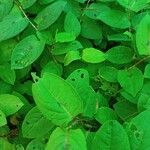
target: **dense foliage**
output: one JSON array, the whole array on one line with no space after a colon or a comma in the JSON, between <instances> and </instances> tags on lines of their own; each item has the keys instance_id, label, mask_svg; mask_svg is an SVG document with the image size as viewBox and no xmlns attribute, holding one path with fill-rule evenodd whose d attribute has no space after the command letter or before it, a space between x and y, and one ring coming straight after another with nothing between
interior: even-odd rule
<instances>
[{"instance_id":1,"label":"dense foliage","mask_svg":"<svg viewBox=\"0 0 150 150\"><path fill-rule=\"evenodd\" d=\"M0 150L103 150L150 150L150 0L0 0Z\"/></svg>"}]
</instances>

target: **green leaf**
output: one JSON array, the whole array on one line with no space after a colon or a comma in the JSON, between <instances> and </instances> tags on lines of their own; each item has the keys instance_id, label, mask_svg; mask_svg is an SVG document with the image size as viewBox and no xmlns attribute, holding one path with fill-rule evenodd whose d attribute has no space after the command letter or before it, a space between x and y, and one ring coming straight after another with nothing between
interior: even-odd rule
<instances>
[{"instance_id":1,"label":"green leaf","mask_svg":"<svg viewBox=\"0 0 150 150\"><path fill-rule=\"evenodd\" d=\"M64 59L64 66L66 66L70 64L72 62L76 60L80 60L81 59L80 52L78 51L69 51L66 55Z\"/></svg>"},{"instance_id":2,"label":"green leaf","mask_svg":"<svg viewBox=\"0 0 150 150\"><path fill-rule=\"evenodd\" d=\"M92 150L121 150L123 147L123 150L130 150L130 147L128 137L125 131L121 125L116 121L109 121L105 123L104 123L101 128L97 131L95 136L93 140L92 146Z\"/></svg>"},{"instance_id":3,"label":"green leaf","mask_svg":"<svg viewBox=\"0 0 150 150\"><path fill-rule=\"evenodd\" d=\"M24 10L25 9L26 9L32 6L37 0L19 0L19 1L21 4Z\"/></svg>"},{"instance_id":4,"label":"green leaf","mask_svg":"<svg viewBox=\"0 0 150 150\"><path fill-rule=\"evenodd\" d=\"M104 9L102 13L101 13L96 17L106 24L112 27L121 29L125 29L129 27L130 27L131 23L130 25L130 22L128 18L128 16L125 12L115 9L109 8L109 9L108 8Z\"/></svg>"},{"instance_id":5,"label":"green leaf","mask_svg":"<svg viewBox=\"0 0 150 150\"><path fill-rule=\"evenodd\" d=\"M150 55L150 27L149 29L150 23L150 17L148 14L144 16L137 27L136 34L136 44L138 52L140 55Z\"/></svg>"},{"instance_id":6,"label":"green leaf","mask_svg":"<svg viewBox=\"0 0 150 150\"><path fill-rule=\"evenodd\" d=\"M0 78L4 81L10 84L14 85L16 79L16 75L14 70L12 70L10 64L7 63L3 65L0 65Z\"/></svg>"},{"instance_id":7,"label":"green leaf","mask_svg":"<svg viewBox=\"0 0 150 150\"><path fill-rule=\"evenodd\" d=\"M101 39L102 37L102 26L96 21L89 18L85 18L82 20L81 29L81 34L84 38L91 39Z\"/></svg>"},{"instance_id":8,"label":"green leaf","mask_svg":"<svg viewBox=\"0 0 150 150\"><path fill-rule=\"evenodd\" d=\"M118 70L116 68L109 66L102 66L99 70L99 76L109 82L117 82L117 78Z\"/></svg>"},{"instance_id":9,"label":"green leaf","mask_svg":"<svg viewBox=\"0 0 150 150\"><path fill-rule=\"evenodd\" d=\"M10 143L9 143L7 139L0 137L0 146L1 150L13 150L14 148L14 146Z\"/></svg>"},{"instance_id":10,"label":"green leaf","mask_svg":"<svg viewBox=\"0 0 150 150\"><path fill-rule=\"evenodd\" d=\"M83 112L84 116L90 117L94 117L93 116L96 111L97 95L93 89L89 84L89 74L87 70L83 69L78 69L74 71L68 76L67 81L73 85L79 94L81 98L81 99L83 102Z\"/></svg>"},{"instance_id":11,"label":"green leaf","mask_svg":"<svg viewBox=\"0 0 150 150\"><path fill-rule=\"evenodd\" d=\"M39 31L40 30L42 30L48 28L50 26L58 19L62 12L66 4L66 2L61 0L57 1L51 4L44 9L39 13L35 19L36 24L37 23Z\"/></svg>"},{"instance_id":12,"label":"green leaf","mask_svg":"<svg viewBox=\"0 0 150 150\"><path fill-rule=\"evenodd\" d=\"M136 115L138 114L137 106L136 105L125 100L121 100L123 101L120 101L114 104L113 106L115 110L115 111L120 118L124 121L127 121L132 118Z\"/></svg>"},{"instance_id":13,"label":"green leaf","mask_svg":"<svg viewBox=\"0 0 150 150\"><path fill-rule=\"evenodd\" d=\"M35 150L33 149L38 150L45 150L46 143L45 145L44 142L40 140L36 139L35 139L31 141L27 146L26 150Z\"/></svg>"},{"instance_id":14,"label":"green leaf","mask_svg":"<svg viewBox=\"0 0 150 150\"><path fill-rule=\"evenodd\" d=\"M77 115L81 113L83 109L82 102L78 94L74 88L67 82L61 78L53 74L44 74L43 77L38 80L38 82L34 83L32 88L33 94L33 96L38 107L41 112L50 120L55 124L58 125L65 126Z\"/></svg>"},{"instance_id":15,"label":"green leaf","mask_svg":"<svg viewBox=\"0 0 150 150\"><path fill-rule=\"evenodd\" d=\"M150 109L147 110L141 113L137 116L131 120L131 123L135 126L136 126L137 129L143 133L141 133L142 135L141 143L138 145L137 149L142 150L144 150L149 149L150 145L149 140L150 134L149 121L150 123L149 117L150 119ZM135 134L139 137L140 135L141 134L136 132L133 134ZM130 144L134 144L135 141L134 141Z\"/></svg>"},{"instance_id":16,"label":"green leaf","mask_svg":"<svg viewBox=\"0 0 150 150\"><path fill-rule=\"evenodd\" d=\"M150 79L150 64L147 64L144 71L144 78L146 78Z\"/></svg>"},{"instance_id":17,"label":"green leaf","mask_svg":"<svg viewBox=\"0 0 150 150\"><path fill-rule=\"evenodd\" d=\"M97 111L95 115L95 119L100 123L103 124L108 121L111 120L118 120L117 114L116 113L113 109L106 107L100 107Z\"/></svg>"},{"instance_id":18,"label":"green leaf","mask_svg":"<svg viewBox=\"0 0 150 150\"><path fill-rule=\"evenodd\" d=\"M7 124L7 122L5 114L0 110L0 127L1 127Z\"/></svg>"},{"instance_id":19,"label":"green leaf","mask_svg":"<svg viewBox=\"0 0 150 150\"><path fill-rule=\"evenodd\" d=\"M53 49L52 50L52 54L55 55L61 55L66 53L72 50L73 51L83 48L83 47L79 41L71 41L73 42L63 43L57 43L55 44Z\"/></svg>"},{"instance_id":20,"label":"green leaf","mask_svg":"<svg viewBox=\"0 0 150 150\"><path fill-rule=\"evenodd\" d=\"M80 34L81 30L81 26L79 21L75 15L71 12L68 12L65 18L64 24L64 28L66 32L73 33L76 37Z\"/></svg>"},{"instance_id":21,"label":"green leaf","mask_svg":"<svg viewBox=\"0 0 150 150\"><path fill-rule=\"evenodd\" d=\"M44 42L37 39L35 35L31 35L27 37L20 41L15 47L12 54L11 61L11 68L16 69L21 69L26 67L30 65L40 56L44 49L45 44Z\"/></svg>"},{"instance_id":22,"label":"green leaf","mask_svg":"<svg viewBox=\"0 0 150 150\"><path fill-rule=\"evenodd\" d=\"M82 53L82 60L89 63L100 63L104 61L105 61L104 53L101 51L97 49L93 48L87 48L83 50Z\"/></svg>"},{"instance_id":23,"label":"green leaf","mask_svg":"<svg viewBox=\"0 0 150 150\"><path fill-rule=\"evenodd\" d=\"M11 38L17 35L21 32L27 27L28 23L27 19L20 16L21 15L17 15L11 14L13 15L9 15L6 17L1 21L0 22L0 42Z\"/></svg>"},{"instance_id":24,"label":"green leaf","mask_svg":"<svg viewBox=\"0 0 150 150\"><path fill-rule=\"evenodd\" d=\"M53 129L54 125L48 120L45 118L44 117L41 112L36 108L38 107L35 107L31 109L26 116L23 122L22 127L22 132L24 137L29 138L39 138L43 136L47 133L52 129Z\"/></svg>"},{"instance_id":25,"label":"green leaf","mask_svg":"<svg viewBox=\"0 0 150 150\"><path fill-rule=\"evenodd\" d=\"M13 0L1 0L0 3L0 20L6 16L10 11L13 5Z\"/></svg>"},{"instance_id":26,"label":"green leaf","mask_svg":"<svg viewBox=\"0 0 150 150\"><path fill-rule=\"evenodd\" d=\"M60 42L61 43L66 42L70 42L75 40L76 38L74 34L65 32L59 32L61 33L57 33L55 37L56 42Z\"/></svg>"},{"instance_id":27,"label":"green leaf","mask_svg":"<svg viewBox=\"0 0 150 150\"><path fill-rule=\"evenodd\" d=\"M84 135L80 129L72 130L68 130L64 129L64 130L60 128L56 128L51 135L46 148L45 150L63 149L68 149L72 150L73 149L78 150L78 149L82 150L86 150L87 149L86 146L86 140Z\"/></svg>"},{"instance_id":28,"label":"green leaf","mask_svg":"<svg viewBox=\"0 0 150 150\"><path fill-rule=\"evenodd\" d=\"M140 0L142 1L138 0L117 0L119 4L126 8L127 8L133 11L137 12L141 10L147 5L148 5L148 4L150 1L148 0Z\"/></svg>"},{"instance_id":29,"label":"green leaf","mask_svg":"<svg viewBox=\"0 0 150 150\"><path fill-rule=\"evenodd\" d=\"M134 97L136 96L138 92L142 89L143 83L143 75L141 71L142 70L137 69L139 68L133 67L135 68L132 68L128 70L122 70L118 71L118 81L123 89Z\"/></svg>"},{"instance_id":30,"label":"green leaf","mask_svg":"<svg viewBox=\"0 0 150 150\"><path fill-rule=\"evenodd\" d=\"M124 64L129 63L133 60L134 52L133 50L128 47L124 46L118 46L114 47L108 50L105 54L106 59L111 62L117 64Z\"/></svg>"},{"instance_id":31,"label":"green leaf","mask_svg":"<svg viewBox=\"0 0 150 150\"><path fill-rule=\"evenodd\" d=\"M23 105L22 101L17 97L13 95L7 94L1 94L0 97L0 110L4 112L3 113L7 116L11 115L17 112Z\"/></svg>"}]
</instances>

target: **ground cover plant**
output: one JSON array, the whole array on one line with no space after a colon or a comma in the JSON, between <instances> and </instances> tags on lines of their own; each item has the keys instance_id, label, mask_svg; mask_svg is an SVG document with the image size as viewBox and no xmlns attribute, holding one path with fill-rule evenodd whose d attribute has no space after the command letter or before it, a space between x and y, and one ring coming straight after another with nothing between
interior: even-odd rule
<instances>
[{"instance_id":1,"label":"ground cover plant","mask_svg":"<svg viewBox=\"0 0 150 150\"><path fill-rule=\"evenodd\" d=\"M0 0L0 150L150 150L150 0Z\"/></svg>"}]
</instances>

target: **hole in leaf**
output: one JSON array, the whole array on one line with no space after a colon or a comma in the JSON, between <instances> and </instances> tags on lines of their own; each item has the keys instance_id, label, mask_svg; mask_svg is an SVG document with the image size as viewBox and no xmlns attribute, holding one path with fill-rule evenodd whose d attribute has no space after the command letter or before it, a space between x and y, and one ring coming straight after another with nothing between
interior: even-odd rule
<instances>
[{"instance_id":1,"label":"hole in leaf","mask_svg":"<svg viewBox=\"0 0 150 150\"><path fill-rule=\"evenodd\" d=\"M35 145L34 147L33 145L33 149L36 149Z\"/></svg>"},{"instance_id":2,"label":"hole in leaf","mask_svg":"<svg viewBox=\"0 0 150 150\"><path fill-rule=\"evenodd\" d=\"M70 80L75 81L75 79L73 78Z\"/></svg>"},{"instance_id":3,"label":"hole in leaf","mask_svg":"<svg viewBox=\"0 0 150 150\"><path fill-rule=\"evenodd\" d=\"M26 123L28 126L30 124L27 120Z\"/></svg>"},{"instance_id":4,"label":"hole in leaf","mask_svg":"<svg viewBox=\"0 0 150 150\"><path fill-rule=\"evenodd\" d=\"M84 74L82 72L81 77L82 78L84 78Z\"/></svg>"}]
</instances>

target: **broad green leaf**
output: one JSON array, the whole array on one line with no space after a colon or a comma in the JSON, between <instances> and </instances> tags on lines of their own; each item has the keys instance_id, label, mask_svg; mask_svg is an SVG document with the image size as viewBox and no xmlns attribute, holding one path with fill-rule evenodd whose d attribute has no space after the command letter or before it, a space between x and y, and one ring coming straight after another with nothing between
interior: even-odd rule
<instances>
[{"instance_id":1,"label":"broad green leaf","mask_svg":"<svg viewBox=\"0 0 150 150\"><path fill-rule=\"evenodd\" d=\"M78 41L71 41L73 42L61 43L57 43L55 44L53 49L52 50L52 54L55 55L61 55L66 53L72 50L73 51L83 48L80 42Z\"/></svg>"},{"instance_id":2,"label":"broad green leaf","mask_svg":"<svg viewBox=\"0 0 150 150\"><path fill-rule=\"evenodd\" d=\"M22 127L22 132L24 137L29 138L38 138L43 136L47 133L52 129L53 129L54 125L48 120L45 118L44 117L40 111L39 111L37 107L35 107L31 109L26 116L23 122Z\"/></svg>"},{"instance_id":3,"label":"broad green leaf","mask_svg":"<svg viewBox=\"0 0 150 150\"><path fill-rule=\"evenodd\" d=\"M16 79L16 75L14 70L12 70L10 64L7 63L3 65L0 65L0 78L4 81L10 84L14 85Z\"/></svg>"},{"instance_id":4,"label":"broad green leaf","mask_svg":"<svg viewBox=\"0 0 150 150\"><path fill-rule=\"evenodd\" d=\"M1 127L7 124L7 122L5 114L0 110L0 127Z\"/></svg>"},{"instance_id":5,"label":"broad green leaf","mask_svg":"<svg viewBox=\"0 0 150 150\"><path fill-rule=\"evenodd\" d=\"M82 113L83 109L82 102L78 94L74 88L67 82L61 78L53 74L44 74L43 77L38 80L38 82L34 83L32 88L33 94L33 96L37 105L39 109L44 115L45 116L55 124L58 125L65 126L77 115L81 113Z\"/></svg>"},{"instance_id":6,"label":"broad green leaf","mask_svg":"<svg viewBox=\"0 0 150 150\"><path fill-rule=\"evenodd\" d=\"M26 9L32 6L37 0L19 0L19 1L21 4L24 10L25 9Z\"/></svg>"},{"instance_id":7,"label":"broad green leaf","mask_svg":"<svg viewBox=\"0 0 150 150\"><path fill-rule=\"evenodd\" d=\"M141 93L138 100L138 109L140 112L150 108L150 98L149 94L143 93Z\"/></svg>"},{"instance_id":8,"label":"broad green leaf","mask_svg":"<svg viewBox=\"0 0 150 150\"><path fill-rule=\"evenodd\" d=\"M76 38L74 34L66 32L59 32L61 33L57 33L55 37L56 42L60 42L61 43L74 41Z\"/></svg>"},{"instance_id":9,"label":"broad green leaf","mask_svg":"<svg viewBox=\"0 0 150 150\"><path fill-rule=\"evenodd\" d=\"M44 49L45 44L44 42L37 39L35 35L31 35L27 37L20 41L15 47L12 54L11 61L11 68L16 69L21 69L27 67L29 65L30 65L40 56Z\"/></svg>"},{"instance_id":10,"label":"broad green leaf","mask_svg":"<svg viewBox=\"0 0 150 150\"><path fill-rule=\"evenodd\" d=\"M55 74L59 76L63 75L62 74L63 69L61 65L55 62L51 61L47 63L44 67L41 72L42 76L44 73L51 73Z\"/></svg>"},{"instance_id":11,"label":"broad green leaf","mask_svg":"<svg viewBox=\"0 0 150 150\"><path fill-rule=\"evenodd\" d=\"M146 78L150 79L150 64L147 64L144 71L144 78Z\"/></svg>"},{"instance_id":12,"label":"broad green leaf","mask_svg":"<svg viewBox=\"0 0 150 150\"><path fill-rule=\"evenodd\" d=\"M115 47L114 47L108 50L105 54L105 58L109 61L116 64L124 64L129 63L133 60L134 52L131 48L124 46L117 46Z\"/></svg>"},{"instance_id":13,"label":"broad green leaf","mask_svg":"<svg viewBox=\"0 0 150 150\"><path fill-rule=\"evenodd\" d=\"M84 150L88 149L86 147L86 141L85 137L83 133L80 129L73 130L69 130L58 128L56 128L51 135L50 138L48 142L45 150L53 150L55 149L60 150L64 149L75 150Z\"/></svg>"},{"instance_id":14,"label":"broad green leaf","mask_svg":"<svg viewBox=\"0 0 150 150\"><path fill-rule=\"evenodd\" d=\"M13 5L13 0L1 0L0 3L0 20L7 15L10 11Z\"/></svg>"},{"instance_id":15,"label":"broad green leaf","mask_svg":"<svg viewBox=\"0 0 150 150\"><path fill-rule=\"evenodd\" d=\"M149 55L150 53L150 17L148 14L144 16L141 21L137 27L136 34L136 44L138 51L139 54L142 55Z\"/></svg>"},{"instance_id":16,"label":"broad green leaf","mask_svg":"<svg viewBox=\"0 0 150 150\"><path fill-rule=\"evenodd\" d=\"M81 34L84 38L91 39L101 39L102 37L102 26L96 21L89 18L85 18L82 20L81 29Z\"/></svg>"},{"instance_id":17,"label":"broad green leaf","mask_svg":"<svg viewBox=\"0 0 150 150\"><path fill-rule=\"evenodd\" d=\"M137 116L131 120L131 122L135 127L136 125L136 127L140 132L141 130L142 137L141 142L138 146L137 149L140 150L148 150L150 146L149 140L150 134L149 121L150 123L149 117L150 119L150 109L147 110L141 113ZM139 134L136 136L140 137L140 133L136 133ZM130 144L134 144L135 141L134 141Z\"/></svg>"},{"instance_id":18,"label":"broad green leaf","mask_svg":"<svg viewBox=\"0 0 150 150\"><path fill-rule=\"evenodd\" d=\"M106 107L100 107L97 111L95 115L95 119L100 123L103 124L108 121L113 120L118 120L117 114L116 113L113 109Z\"/></svg>"},{"instance_id":19,"label":"broad green leaf","mask_svg":"<svg viewBox=\"0 0 150 150\"><path fill-rule=\"evenodd\" d=\"M89 63L100 63L104 61L105 61L104 53L101 51L97 49L93 48L87 48L83 50L82 53L82 60Z\"/></svg>"},{"instance_id":20,"label":"broad green leaf","mask_svg":"<svg viewBox=\"0 0 150 150\"><path fill-rule=\"evenodd\" d=\"M0 42L0 64L8 63L11 59L11 55L14 48L17 43L16 40L12 39L8 39L10 40L6 40L2 42Z\"/></svg>"},{"instance_id":21,"label":"broad green leaf","mask_svg":"<svg viewBox=\"0 0 150 150\"><path fill-rule=\"evenodd\" d=\"M21 32L27 27L28 23L27 19L20 16L21 15L17 15L11 14L13 15L9 15L6 17L1 21L0 22L0 42L11 38L15 36Z\"/></svg>"},{"instance_id":22,"label":"broad green leaf","mask_svg":"<svg viewBox=\"0 0 150 150\"><path fill-rule=\"evenodd\" d=\"M137 69L139 68L133 67L135 68L132 68L128 70L122 70L118 71L118 81L123 89L134 97L136 96L138 92L142 89L143 83L143 75L141 71L142 70Z\"/></svg>"},{"instance_id":23,"label":"broad green leaf","mask_svg":"<svg viewBox=\"0 0 150 150\"><path fill-rule=\"evenodd\" d=\"M42 30L48 28L50 26L58 19L62 12L66 3L65 1L60 0L58 1L57 1L51 4L44 9L40 12L39 13L35 19L36 24L37 23L39 30Z\"/></svg>"},{"instance_id":24,"label":"broad green leaf","mask_svg":"<svg viewBox=\"0 0 150 150\"><path fill-rule=\"evenodd\" d=\"M94 117L93 116L96 111L97 95L93 89L89 84L89 74L87 70L83 69L78 69L74 71L68 76L67 81L73 85L79 94L81 98L81 99L83 102L83 112L84 116L90 117Z\"/></svg>"},{"instance_id":25,"label":"broad green leaf","mask_svg":"<svg viewBox=\"0 0 150 150\"><path fill-rule=\"evenodd\" d=\"M72 33L76 36L78 36L79 35L81 31L81 27L80 23L78 19L72 12L68 12L65 19L64 24L64 28L66 32Z\"/></svg>"},{"instance_id":26,"label":"broad green leaf","mask_svg":"<svg viewBox=\"0 0 150 150\"><path fill-rule=\"evenodd\" d=\"M0 110L4 112L3 113L7 116L11 115L17 112L23 105L22 101L16 96L8 94L1 94L0 97Z\"/></svg>"},{"instance_id":27,"label":"broad green leaf","mask_svg":"<svg viewBox=\"0 0 150 150\"><path fill-rule=\"evenodd\" d=\"M133 11L137 12L141 10L147 5L148 5L148 4L150 1L148 0L117 0L119 4L126 8L127 8Z\"/></svg>"},{"instance_id":28,"label":"broad green leaf","mask_svg":"<svg viewBox=\"0 0 150 150\"><path fill-rule=\"evenodd\" d=\"M116 68L109 66L102 66L99 70L99 76L109 82L117 82L117 78L118 70Z\"/></svg>"},{"instance_id":29,"label":"broad green leaf","mask_svg":"<svg viewBox=\"0 0 150 150\"><path fill-rule=\"evenodd\" d=\"M45 143L37 139L35 139L31 141L27 146L26 150L45 150L45 148L46 144L43 144Z\"/></svg>"},{"instance_id":30,"label":"broad green leaf","mask_svg":"<svg viewBox=\"0 0 150 150\"><path fill-rule=\"evenodd\" d=\"M80 60L81 59L80 52L78 51L69 51L66 55L64 59L64 66L66 66L70 64L72 62L76 60Z\"/></svg>"},{"instance_id":31,"label":"broad green leaf","mask_svg":"<svg viewBox=\"0 0 150 150\"><path fill-rule=\"evenodd\" d=\"M138 112L136 105L125 100L121 100L123 101L120 101L116 103L113 105L114 109L117 114L123 121L127 121L132 118L139 113Z\"/></svg>"},{"instance_id":32,"label":"broad green leaf","mask_svg":"<svg viewBox=\"0 0 150 150\"><path fill-rule=\"evenodd\" d=\"M13 150L14 148L14 146L10 143L9 143L7 139L0 137L0 146L1 150Z\"/></svg>"},{"instance_id":33,"label":"broad green leaf","mask_svg":"<svg viewBox=\"0 0 150 150\"><path fill-rule=\"evenodd\" d=\"M92 146L92 150L122 150L120 149L126 150L130 150L130 147L128 137L123 127L116 121L109 121L105 123L104 123L101 128L97 131L93 140Z\"/></svg>"},{"instance_id":34,"label":"broad green leaf","mask_svg":"<svg viewBox=\"0 0 150 150\"><path fill-rule=\"evenodd\" d=\"M112 27L121 29L125 29L129 27L130 27L131 23L130 25L130 22L128 18L128 15L124 12L119 10L110 8L111 9L106 8L108 9L104 9L103 12L98 15L97 18L106 24Z\"/></svg>"}]
</instances>

